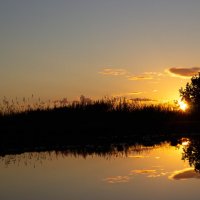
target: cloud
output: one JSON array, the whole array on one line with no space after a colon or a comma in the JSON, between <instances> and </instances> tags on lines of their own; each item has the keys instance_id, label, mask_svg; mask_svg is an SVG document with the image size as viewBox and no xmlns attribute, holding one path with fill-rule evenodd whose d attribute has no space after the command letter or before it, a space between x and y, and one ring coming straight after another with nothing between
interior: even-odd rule
<instances>
[{"instance_id":1,"label":"cloud","mask_svg":"<svg viewBox=\"0 0 200 200\"><path fill-rule=\"evenodd\" d=\"M151 80L154 78L152 76L146 75L142 75L140 76L127 76L128 80L134 81L147 80Z\"/></svg>"},{"instance_id":2,"label":"cloud","mask_svg":"<svg viewBox=\"0 0 200 200\"><path fill-rule=\"evenodd\" d=\"M193 178L198 179L200 179L200 174L196 172L195 172L194 168L187 168L185 169L173 172L173 174L171 174L168 178L171 180L184 180Z\"/></svg>"},{"instance_id":3,"label":"cloud","mask_svg":"<svg viewBox=\"0 0 200 200\"><path fill-rule=\"evenodd\" d=\"M157 100L146 98L133 98L129 100L131 100L137 102L150 102L155 101Z\"/></svg>"},{"instance_id":4,"label":"cloud","mask_svg":"<svg viewBox=\"0 0 200 200\"><path fill-rule=\"evenodd\" d=\"M134 95L138 95L144 93L142 92L131 92L126 94L129 96Z\"/></svg>"},{"instance_id":5,"label":"cloud","mask_svg":"<svg viewBox=\"0 0 200 200\"><path fill-rule=\"evenodd\" d=\"M195 75L199 72L200 72L200 67L186 68L185 68L174 67L170 68L166 71L169 73L174 76L184 78L189 78Z\"/></svg>"},{"instance_id":6,"label":"cloud","mask_svg":"<svg viewBox=\"0 0 200 200\"><path fill-rule=\"evenodd\" d=\"M143 74L154 76L160 76L158 77L163 76L163 74L158 72L144 72Z\"/></svg>"},{"instance_id":7,"label":"cloud","mask_svg":"<svg viewBox=\"0 0 200 200\"><path fill-rule=\"evenodd\" d=\"M134 158L138 159L143 158L147 158L148 156L135 155L131 155L127 156L130 158Z\"/></svg>"},{"instance_id":8,"label":"cloud","mask_svg":"<svg viewBox=\"0 0 200 200\"><path fill-rule=\"evenodd\" d=\"M151 80L155 79L157 80L162 76L164 75L162 73L154 72L145 72L137 75L133 74L125 69L121 68L104 68L103 70L98 73L105 76L122 76L127 79L131 81L140 81Z\"/></svg>"},{"instance_id":9,"label":"cloud","mask_svg":"<svg viewBox=\"0 0 200 200\"><path fill-rule=\"evenodd\" d=\"M107 68L103 69L103 71L99 72L99 73L103 75L118 76L122 76L127 74L127 71L124 69L116 69Z\"/></svg>"},{"instance_id":10,"label":"cloud","mask_svg":"<svg viewBox=\"0 0 200 200\"><path fill-rule=\"evenodd\" d=\"M129 181L130 177L128 176L118 176L114 177L109 177L102 180L112 184L117 183L127 183Z\"/></svg>"},{"instance_id":11,"label":"cloud","mask_svg":"<svg viewBox=\"0 0 200 200\"><path fill-rule=\"evenodd\" d=\"M151 174L146 177L150 178L155 178L159 177L164 176L168 173L166 172L161 172L163 173L158 174L160 173L156 174Z\"/></svg>"},{"instance_id":12,"label":"cloud","mask_svg":"<svg viewBox=\"0 0 200 200\"><path fill-rule=\"evenodd\" d=\"M117 176L109 177L102 180L104 181L111 184L120 183L126 183L133 179L133 177L139 175L144 176L148 178L157 178L162 176L166 176L169 172L165 172L164 169L160 168L160 166L155 166L153 167L158 169L135 169L130 171L128 175L124 176ZM148 156L136 156L132 155L131 158L144 158Z\"/></svg>"},{"instance_id":13,"label":"cloud","mask_svg":"<svg viewBox=\"0 0 200 200\"><path fill-rule=\"evenodd\" d=\"M130 97L134 95L139 95L143 93L144 92L138 91L132 91L134 92L122 93L116 94L112 94L113 97Z\"/></svg>"},{"instance_id":14,"label":"cloud","mask_svg":"<svg viewBox=\"0 0 200 200\"><path fill-rule=\"evenodd\" d=\"M164 172L163 169L143 169L141 170L132 170L130 173L130 175L146 175L147 178L157 178L162 176L166 176L168 173L169 172Z\"/></svg>"},{"instance_id":15,"label":"cloud","mask_svg":"<svg viewBox=\"0 0 200 200\"><path fill-rule=\"evenodd\" d=\"M134 81L149 80L157 79L157 80L162 76L164 75L162 73L154 72L145 72L140 75L129 75L127 76L128 80Z\"/></svg>"},{"instance_id":16,"label":"cloud","mask_svg":"<svg viewBox=\"0 0 200 200\"><path fill-rule=\"evenodd\" d=\"M131 173L134 174L143 174L156 173L156 170L146 169L144 170L132 170Z\"/></svg>"}]
</instances>

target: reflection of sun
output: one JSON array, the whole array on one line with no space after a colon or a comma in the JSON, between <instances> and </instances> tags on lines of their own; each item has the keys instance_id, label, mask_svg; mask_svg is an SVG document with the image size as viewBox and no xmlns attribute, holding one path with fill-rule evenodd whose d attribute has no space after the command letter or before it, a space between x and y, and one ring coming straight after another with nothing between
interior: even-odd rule
<instances>
[{"instance_id":1,"label":"reflection of sun","mask_svg":"<svg viewBox=\"0 0 200 200\"><path fill-rule=\"evenodd\" d=\"M188 107L188 105L183 101L179 100L178 102L180 110L185 111L186 111L186 110Z\"/></svg>"}]
</instances>

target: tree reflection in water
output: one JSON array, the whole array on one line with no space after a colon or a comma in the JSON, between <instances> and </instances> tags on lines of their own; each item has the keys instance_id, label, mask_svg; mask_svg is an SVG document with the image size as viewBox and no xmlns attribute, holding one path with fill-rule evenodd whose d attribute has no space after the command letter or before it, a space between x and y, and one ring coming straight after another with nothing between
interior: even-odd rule
<instances>
[{"instance_id":1,"label":"tree reflection in water","mask_svg":"<svg viewBox=\"0 0 200 200\"><path fill-rule=\"evenodd\" d=\"M196 172L200 173L200 139L199 137L195 137L195 138L190 139L190 143L189 141L187 145L184 145L183 151L183 155L182 159L185 160L187 160L189 162L190 166L193 166L194 167Z\"/></svg>"}]
</instances>

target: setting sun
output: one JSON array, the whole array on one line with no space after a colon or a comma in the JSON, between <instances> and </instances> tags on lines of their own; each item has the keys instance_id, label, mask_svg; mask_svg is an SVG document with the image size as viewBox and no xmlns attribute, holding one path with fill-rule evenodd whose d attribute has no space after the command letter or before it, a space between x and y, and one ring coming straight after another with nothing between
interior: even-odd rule
<instances>
[{"instance_id":1,"label":"setting sun","mask_svg":"<svg viewBox=\"0 0 200 200\"><path fill-rule=\"evenodd\" d=\"M181 145L183 146L187 146L191 143L190 142L189 138L182 138L181 141Z\"/></svg>"},{"instance_id":2,"label":"setting sun","mask_svg":"<svg viewBox=\"0 0 200 200\"><path fill-rule=\"evenodd\" d=\"M188 109L188 105L184 102L180 100L178 102L180 110L185 111Z\"/></svg>"}]
</instances>

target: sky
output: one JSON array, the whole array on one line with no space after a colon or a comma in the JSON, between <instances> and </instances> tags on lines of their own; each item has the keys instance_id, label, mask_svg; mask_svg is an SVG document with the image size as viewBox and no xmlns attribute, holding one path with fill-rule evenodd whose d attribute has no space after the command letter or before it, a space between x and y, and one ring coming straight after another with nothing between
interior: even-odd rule
<instances>
[{"instance_id":1,"label":"sky","mask_svg":"<svg viewBox=\"0 0 200 200\"><path fill-rule=\"evenodd\" d=\"M33 94L43 99L59 99L65 97L72 100L78 99L81 94L94 99L101 98L105 96L124 96L132 98L148 98L160 101L177 99L179 95L178 90L186 84L194 74L200 71L199 49L200 39L199 13L200 0L98 0L17 0L1 0L0 5L0 84L0 95L8 98L23 97L29 97Z\"/></svg>"}]
</instances>

